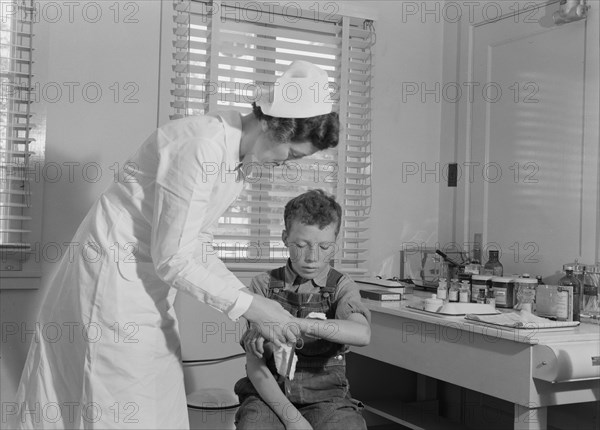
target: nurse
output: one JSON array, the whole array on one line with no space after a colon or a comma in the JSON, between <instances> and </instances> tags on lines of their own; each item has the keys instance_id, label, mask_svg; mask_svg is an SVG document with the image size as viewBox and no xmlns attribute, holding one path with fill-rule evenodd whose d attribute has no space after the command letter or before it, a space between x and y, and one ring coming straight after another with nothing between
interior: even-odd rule
<instances>
[{"instance_id":1,"label":"nurse","mask_svg":"<svg viewBox=\"0 0 600 430\"><path fill-rule=\"evenodd\" d=\"M17 395L16 408L10 416L16 428L92 429L101 428L185 429L189 427L181 361L179 334L173 304L176 293L180 291L224 313L233 321L242 316L254 324L265 338L276 343L295 343L295 334L285 327L292 317L278 303L250 293L216 256L212 245L212 231L220 216L241 192L245 167L300 158L338 144L339 120L330 103L314 99L314 87L328 88L327 72L310 63L296 60L253 108L252 114L243 116L234 111L189 117L171 122L155 131L129 160L121 181L108 188L91 209L79 227L72 242L77 252L66 254L53 273L25 365ZM293 86L296 91L292 100L286 97L286 90ZM58 335L46 336L48 329L58 330Z\"/></svg>"}]
</instances>

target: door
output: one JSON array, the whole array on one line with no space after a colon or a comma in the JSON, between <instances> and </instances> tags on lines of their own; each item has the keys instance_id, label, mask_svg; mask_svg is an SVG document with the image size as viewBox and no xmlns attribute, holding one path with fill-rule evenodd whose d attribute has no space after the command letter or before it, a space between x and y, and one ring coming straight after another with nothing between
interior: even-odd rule
<instances>
[{"instance_id":1,"label":"door","mask_svg":"<svg viewBox=\"0 0 600 430\"><path fill-rule=\"evenodd\" d=\"M586 96L598 98L597 87L586 88L586 43L598 43L586 40L587 26L599 24L597 20L583 20L558 26L553 23L551 15L558 7L557 3L532 7L532 3L521 3L531 8L506 15L499 19L469 26L469 79L474 92L467 108L467 129L471 132L465 148L465 207L467 238L473 238L475 233L483 233L484 262L487 258L486 249L500 249L505 275L528 273L543 276L547 282L556 282L561 275L562 264L577 259L592 262L596 258L598 182L598 140L594 144L586 134L592 120L598 129L598 113L587 112Z\"/></svg>"}]
</instances>

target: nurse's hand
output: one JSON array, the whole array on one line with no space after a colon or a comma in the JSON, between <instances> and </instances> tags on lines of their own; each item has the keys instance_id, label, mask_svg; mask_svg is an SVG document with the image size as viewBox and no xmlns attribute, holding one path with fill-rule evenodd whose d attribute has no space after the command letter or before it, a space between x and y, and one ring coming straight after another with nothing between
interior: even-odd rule
<instances>
[{"instance_id":1,"label":"nurse's hand","mask_svg":"<svg viewBox=\"0 0 600 430\"><path fill-rule=\"evenodd\" d=\"M277 302L255 294L250 307L243 316L251 323L251 329L256 331L265 339L272 342L277 348L283 344L295 344L300 333L298 325L293 317Z\"/></svg>"},{"instance_id":2,"label":"nurse's hand","mask_svg":"<svg viewBox=\"0 0 600 430\"><path fill-rule=\"evenodd\" d=\"M248 328L244 333L241 340L245 351L257 357L257 358L261 358L265 352L265 343L268 344L265 339L260 333L260 332L254 324L251 324Z\"/></svg>"}]
</instances>

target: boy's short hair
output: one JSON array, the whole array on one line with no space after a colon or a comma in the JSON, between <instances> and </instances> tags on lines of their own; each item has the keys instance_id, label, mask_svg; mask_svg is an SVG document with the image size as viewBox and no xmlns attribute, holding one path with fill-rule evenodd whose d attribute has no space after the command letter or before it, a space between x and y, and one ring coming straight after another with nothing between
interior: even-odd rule
<instances>
[{"instance_id":1,"label":"boy's short hair","mask_svg":"<svg viewBox=\"0 0 600 430\"><path fill-rule=\"evenodd\" d=\"M340 229L342 212L341 206L335 201L334 197L330 196L320 189L315 189L306 192L292 199L286 204L284 212L284 221L286 230L290 230L293 222L296 221L306 225L317 225L322 229L334 223L336 224L335 234L338 235Z\"/></svg>"}]
</instances>

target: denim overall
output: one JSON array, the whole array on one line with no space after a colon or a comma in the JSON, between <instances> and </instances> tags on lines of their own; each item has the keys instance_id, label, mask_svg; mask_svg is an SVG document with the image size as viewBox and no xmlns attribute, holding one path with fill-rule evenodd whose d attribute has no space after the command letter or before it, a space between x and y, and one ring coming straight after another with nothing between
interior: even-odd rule
<instances>
[{"instance_id":1,"label":"denim overall","mask_svg":"<svg viewBox=\"0 0 600 430\"><path fill-rule=\"evenodd\" d=\"M338 429L342 427L346 430L367 429L360 412L363 404L351 398L346 374L345 357L348 347L344 345L317 338L303 337L303 346L295 350L298 359L293 380L278 374L272 357L266 362L268 367L286 396L301 412L316 430L327 429ZM338 282L343 275L333 269L329 271L325 286L317 293L298 293L285 290L285 266L270 272L270 276L268 298L278 301L291 315L304 319L312 312L324 313L328 319L335 319L336 307L334 300ZM267 418L264 407L256 404L258 394L249 379L245 376L235 384L235 391L242 405L236 416L237 428L257 430L279 429L281 424L271 417Z\"/></svg>"},{"instance_id":2,"label":"denim overall","mask_svg":"<svg viewBox=\"0 0 600 430\"><path fill-rule=\"evenodd\" d=\"M341 398L346 398L348 394L348 382L346 378L345 359L346 346L321 339L307 337L303 337L302 348L294 350L298 359L293 380L279 375L272 357L267 361L267 366L274 375L287 398L296 405L309 404ZM281 267L270 272L268 298L276 301L294 317L305 318L312 312L324 313L328 319L335 319L335 305L333 301L339 280L343 275L333 269L329 270L325 287L318 293L298 293L291 291L285 291L285 267ZM236 386L236 392L240 397L242 403L244 395L257 393L246 384L252 385L248 378L243 378Z\"/></svg>"},{"instance_id":3,"label":"denim overall","mask_svg":"<svg viewBox=\"0 0 600 430\"><path fill-rule=\"evenodd\" d=\"M286 378L280 378L279 382L283 387L286 396L293 404L308 404L340 398L345 398L348 394L348 382L346 378L345 358L346 346L322 339L303 337L304 345L295 351L298 359L293 381ZM284 290L285 268L280 268L271 272L271 277L269 287L269 298L278 302L293 316L300 318L305 318L312 312L324 313L328 319L335 319L335 305L333 301L338 283L343 275L333 269L329 270L325 287L322 287L319 293L299 293ZM272 371L275 369L274 360L270 360L267 364Z\"/></svg>"}]
</instances>

